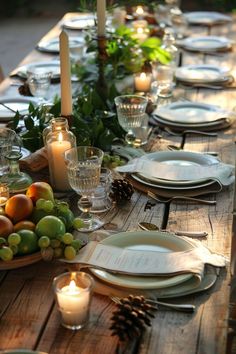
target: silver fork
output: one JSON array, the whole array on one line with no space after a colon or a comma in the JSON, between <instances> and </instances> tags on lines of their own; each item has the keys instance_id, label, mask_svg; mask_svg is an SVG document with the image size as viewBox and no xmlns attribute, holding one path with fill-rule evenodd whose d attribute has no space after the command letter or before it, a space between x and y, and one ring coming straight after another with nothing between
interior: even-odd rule
<instances>
[{"instance_id":1,"label":"silver fork","mask_svg":"<svg viewBox=\"0 0 236 354\"><path fill-rule=\"evenodd\" d=\"M168 303L156 300L149 299L145 299L148 303L156 305L160 305L174 310L188 312L188 313L191 312L191 313L195 311L195 305L191 304L176 304ZM113 296L111 294L110 298L112 301L118 304L121 304L121 300L119 297Z\"/></svg>"},{"instance_id":2,"label":"silver fork","mask_svg":"<svg viewBox=\"0 0 236 354\"><path fill-rule=\"evenodd\" d=\"M167 198L161 198L152 192L148 190L147 193L147 195L158 202L163 203L169 203L174 200L186 200L195 202L208 205L216 205L216 201L214 200L207 200L196 198L184 196L174 196L170 198L166 199Z\"/></svg>"},{"instance_id":3,"label":"silver fork","mask_svg":"<svg viewBox=\"0 0 236 354\"><path fill-rule=\"evenodd\" d=\"M173 136L182 136L188 134L193 134L207 136L213 137L217 137L219 135L216 133L212 132L208 132L197 130L192 130L190 129L184 130L180 132L176 132L172 130L168 127L165 127L164 130L168 133Z\"/></svg>"}]
</instances>

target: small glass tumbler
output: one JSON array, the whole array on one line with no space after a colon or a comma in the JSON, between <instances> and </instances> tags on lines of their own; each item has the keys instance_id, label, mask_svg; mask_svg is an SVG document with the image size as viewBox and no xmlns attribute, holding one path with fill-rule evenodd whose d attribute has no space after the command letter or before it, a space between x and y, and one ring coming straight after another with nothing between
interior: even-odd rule
<instances>
[{"instance_id":1,"label":"small glass tumbler","mask_svg":"<svg viewBox=\"0 0 236 354\"><path fill-rule=\"evenodd\" d=\"M37 97L42 101L43 101L48 98L47 97L51 82L52 72L47 72L35 69L31 71L27 71L27 82L29 86L30 91L33 96Z\"/></svg>"},{"instance_id":2,"label":"small glass tumbler","mask_svg":"<svg viewBox=\"0 0 236 354\"><path fill-rule=\"evenodd\" d=\"M4 206L9 198L9 188L7 183L0 183L0 206Z\"/></svg>"},{"instance_id":3,"label":"small glass tumbler","mask_svg":"<svg viewBox=\"0 0 236 354\"><path fill-rule=\"evenodd\" d=\"M158 85L158 96L161 97L168 97L172 96L174 87L174 80L175 66L171 65L162 65L158 64L155 70L156 78Z\"/></svg>"},{"instance_id":4,"label":"small glass tumbler","mask_svg":"<svg viewBox=\"0 0 236 354\"><path fill-rule=\"evenodd\" d=\"M92 207L90 211L93 213L101 213L107 211L111 208L112 204L112 202L109 196L112 179L112 175L111 171L107 168L101 168L100 177L100 182L94 193L92 197Z\"/></svg>"},{"instance_id":5,"label":"small glass tumbler","mask_svg":"<svg viewBox=\"0 0 236 354\"><path fill-rule=\"evenodd\" d=\"M53 285L59 310L61 315L62 325L67 328L73 330L78 330L84 327L88 323L91 298L92 291L93 285L93 278L89 275L83 272L67 272L55 277L53 281Z\"/></svg>"}]
</instances>

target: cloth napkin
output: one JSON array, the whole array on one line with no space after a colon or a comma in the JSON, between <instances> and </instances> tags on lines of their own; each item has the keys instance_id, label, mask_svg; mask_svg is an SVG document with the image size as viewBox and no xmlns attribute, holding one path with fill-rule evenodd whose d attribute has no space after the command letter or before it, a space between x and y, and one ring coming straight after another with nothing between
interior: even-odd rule
<instances>
[{"instance_id":1,"label":"cloth napkin","mask_svg":"<svg viewBox=\"0 0 236 354\"><path fill-rule=\"evenodd\" d=\"M202 276L204 269L204 265L208 264L219 267L224 267L226 264L226 260L224 256L212 253L210 250L204 247L195 247L187 251L175 252L164 252L141 250L136 250L117 247L103 244L95 241L91 241L81 250L73 262L81 264L86 267L92 267L106 270L106 271L123 274L147 276L171 276L179 274L192 273Z\"/></svg>"},{"instance_id":2,"label":"cloth napkin","mask_svg":"<svg viewBox=\"0 0 236 354\"><path fill-rule=\"evenodd\" d=\"M187 256L191 256L193 250L195 249L196 253L194 252L196 259L199 257L199 261L200 267L197 269L195 268L196 273L189 273L193 275L183 283L157 289L134 289L113 285L115 284L110 284L94 276L93 272L87 267L80 263L80 253L74 261L66 261L69 269L72 267L78 269L84 268L83 270L93 276L94 280L94 291L97 293L108 296L113 295L121 297L127 296L131 293L134 295L143 295L149 298L155 299L158 298L169 298L181 296L205 290L213 285L217 278L213 268L207 265L209 263L218 267L224 267L229 261L227 258L221 255L213 253L198 240L193 240L186 237L178 237L186 240L194 247L190 251L184 252L174 252L177 253L185 253L188 262L190 261ZM90 235L90 239L95 240L97 242L111 235L106 231L99 230ZM179 262L183 264L183 259ZM185 264L184 268L188 268ZM204 269L204 275L203 272L203 267ZM85 253L87 253L86 249Z\"/></svg>"},{"instance_id":3,"label":"cloth napkin","mask_svg":"<svg viewBox=\"0 0 236 354\"><path fill-rule=\"evenodd\" d=\"M225 164L220 162L210 165L182 166L184 165L171 165L164 162L160 162L149 160L145 157L131 160L127 165L122 166L118 166L115 170L119 172L130 173L142 173L148 177L176 181L189 181L210 179L214 179L219 181L222 185L226 186L231 184L234 180L233 176L234 168L232 165Z\"/></svg>"}]
</instances>

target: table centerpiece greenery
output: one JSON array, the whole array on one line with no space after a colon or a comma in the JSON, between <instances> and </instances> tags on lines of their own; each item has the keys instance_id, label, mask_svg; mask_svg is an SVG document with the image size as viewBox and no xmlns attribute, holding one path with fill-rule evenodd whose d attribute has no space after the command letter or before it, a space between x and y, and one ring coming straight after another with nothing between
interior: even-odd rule
<instances>
[{"instance_id":1,"label":"table centerpiece greenery","mask_svg":"<svg viewBox=\"0 0 236 354\"><path fill-rule=\"evenodd\" d=\"M76 136L78 145L92 145L100 148L106 151L110 150L111 146L115 139L123 139L125 133L119 124L116 114L114 104L114 98L119 95L133 92L133 85L127 86L123 84L136 72L144 71L148 67L147 63L154 61L158 61L162 63L167 63L171 59L170 54L164 51L161 47L161 39L156 37L149 37L144 42L140 43L134 35L134 30L126 26L121 26L113 32L107 32L105 47L105 57L99 57L98 40L93 32L87 34L87 53L89 58L85 62L76 64L72 69L78 78L78 86L74 94L73 107L73 117L70 128ZM60 100L57 98L55 102L49 110L42 106L35 108L31 103L28 113L24 118L24 128L19 124L21 116L18 111L14 118L13 128L21 133L24 146L32 152L43 146L42 131L49 123L48 113L51 113L50 118L60 116Z\"/></svg>"}]
</instances>

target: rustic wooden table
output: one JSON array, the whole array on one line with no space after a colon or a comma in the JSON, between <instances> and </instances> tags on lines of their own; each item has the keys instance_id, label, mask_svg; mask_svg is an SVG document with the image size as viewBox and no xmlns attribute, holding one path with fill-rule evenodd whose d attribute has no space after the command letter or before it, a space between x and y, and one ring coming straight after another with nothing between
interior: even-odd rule
<instances>
[{"instance_id":1,"label":"rustic wooden table","mask_svg":"<svg viewBox=\"0 0 236 354\"><path fill-rule=\"evenodd\" d=\"M89 324L80 331L71 331L64 328L60 325L60 318L54 299L52 287L53 277L63 272L67 267L63 263L41 261L36 264L14 270L0 271L0 350L14 348L25 348L43 351L49 353L98 353L109 354L117 352L117 337L112 337L109 329L111 315L115 308L114 303L106 296L94 294L91 307L91 314ZM192 353L222 354L226 352L228 327L231 273L234 275L234 262L230 272L230 267L221 271L215 284L211 289L202 293L181 298L179 302L190 302L196 305L196 313L190 314L160 309L156 314L151 327L143 335L141 341L135 342L129 353L187 354ZM171 230L208 231L208 238L201 241L211 249L227 256L231 254L233 218L235 214L234 197L234 186L232 185L220 193L208 196L208 199L216 200L217 204L213 206L202 205L185 202L173 202L170 206L167 228ZM151 208L145 210L145 205L149 199L146 194L136 190L130 202L122 207L113 209L103 216L104 220L117 225L118 229L127 230L138 230L138 221L147 221L161 225L165 209L164 204L158 203ZM211 151L217 151L221 160L226 163L235 165L235 136L236 128L234 124L230 128L218 132L218 138L191 135L187 135L184 149L198 152ZM216 104L227 109L233 109L236 104L236 90L187 89L175 88L174 99L183 98L195 101ZM213 63L220 66L226 64L232 67L236 61L236 50L217 56L183 52L183 64L190 64ZM231 23L210 28L204 27L194 27L190 29L192 33L202 35L209 34L222 35L235 40L236 32L236 20ZM168 144L180 144L182 138L171 136L160 130L160 136L153 134L146 148L151 151L166 150ZM36 59L41 60L53 59L55 56L34 51L24 60L24 64ZM16 94L16 88L10 85L10 78L4 81L0 87L2 94ZM46 38L53 37L58 33L60 27L56 27ZM230 352L233 341L229 341L228 352ZM230 323L235 324L233 318ZM230 317L234 315L231 310Z\"/></svg>"}]
</instances>

